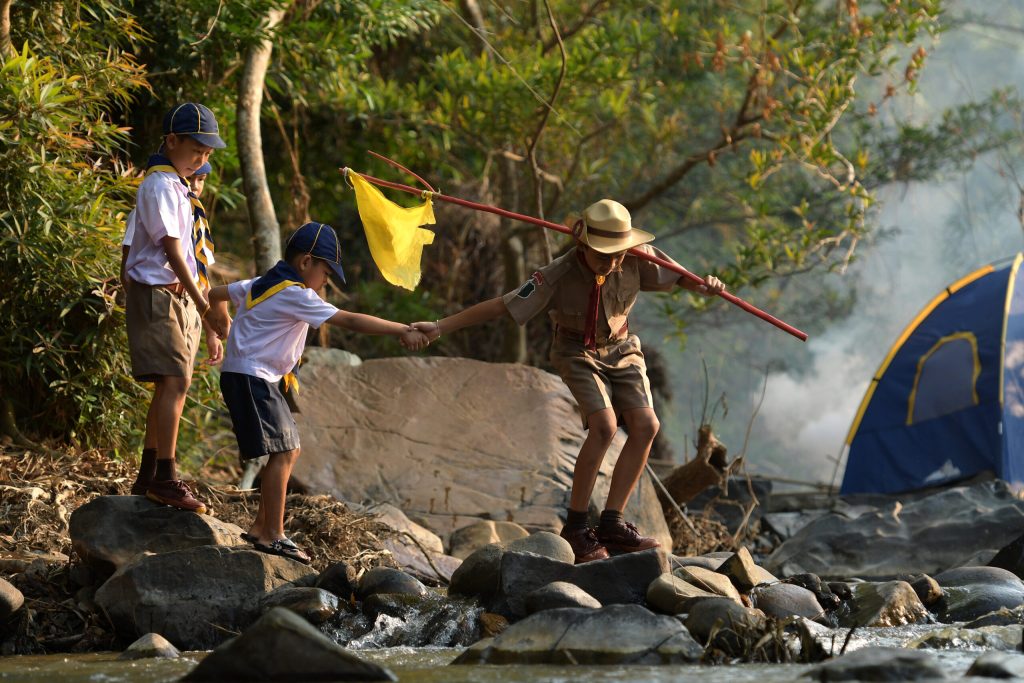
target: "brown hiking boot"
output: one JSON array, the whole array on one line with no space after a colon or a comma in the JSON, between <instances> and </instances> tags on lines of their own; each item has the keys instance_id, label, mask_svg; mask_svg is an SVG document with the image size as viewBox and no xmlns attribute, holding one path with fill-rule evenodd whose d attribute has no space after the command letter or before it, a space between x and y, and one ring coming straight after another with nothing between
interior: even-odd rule
<instances>
[{"instance_id":1,"label":"brown hiking boot","mask_svg":"<svg viewBox=\"0 0 1024 683\"><path fill-rule=\"evenodd\" d=\"M603 524L598 527L596 534L597 539L609 550L615 552L632 552L646 550L652 548L660 547L660 543L654 538L642 536L638 531L637 527L631 523L624 521L616 524Z\"/></svg>"},{"instance_id":2,"label":"brown hiking boot","mask_svg":"<svg viewBox=\"0 0 1024 683\"><path fill-rule=\"evenodd\" d=\"M207 513L207 506L193 495L187 484L180 480L168 480L164 481L154 480L149 486L146 492L146 497L153 501L183 510L203 514Z\"/></svg>"},{"instance_id":3,"label":"brown hiking boot","mask_svg":"<svg viewBox=\"0 0 1024 683\"><path fill-rule=\"evenodd\" d=\"M137 496L145 496L147 491L149 487L152 482L136 480L133 484L130 491L130 495Z\"/></svg>"},{"instance_id":4,"label":"brown hiking boot","mask_svg":"<svg viewBox=\"0 0 1024 683\"><path fill-rule=\"evenodd\" d=\"M575 563L577 564L609 558L609 554L606 548L599 543L593 530L587 526L574 527L564 526L560 534L562 538L569 542L575 556Z\"/></svg>"}]
</instances>

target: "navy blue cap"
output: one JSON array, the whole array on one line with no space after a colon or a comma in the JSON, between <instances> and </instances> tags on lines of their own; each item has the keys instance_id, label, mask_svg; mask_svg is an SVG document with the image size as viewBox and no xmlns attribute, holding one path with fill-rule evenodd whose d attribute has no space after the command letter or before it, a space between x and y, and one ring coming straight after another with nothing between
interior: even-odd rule
<instances>
[{"instance_id":1,"label":"navy blue cap","mask_svg":"<svg viewBox=\"0 0 1024 683\"><path fill-rule=\"evenodd\" d=\"M218 125L213 112L202 104L194 103L184 103L176 106L165 115L163 122L163 134L188 135L204 145L217 149L223 149L228 145L220 138Z\"/></svg>"},{"instance_id":2,"label":"navy blue cap","mask_svg":"<svg viewBox=\"0 0 1024 683\"><path fill-rule=\"evenodd\" d=\"M212 167L209 162L206 162L196 170L193 174L193 176L209 175L212 171Z\"/></svg>"},{"instance_id":3,"label":"navy blue cap","mask_svg":"<svg viewBox=\"0 0 1024 683\"><path fill-rule=\"evenodd\" d=\"M314 222L309 222L298 228L287 240L286 249L294 249L327 261L333 272L342 283L346 282L340 259L340 244L335 231L332 227L326 224Z\"/></svg>"}]
</instances>

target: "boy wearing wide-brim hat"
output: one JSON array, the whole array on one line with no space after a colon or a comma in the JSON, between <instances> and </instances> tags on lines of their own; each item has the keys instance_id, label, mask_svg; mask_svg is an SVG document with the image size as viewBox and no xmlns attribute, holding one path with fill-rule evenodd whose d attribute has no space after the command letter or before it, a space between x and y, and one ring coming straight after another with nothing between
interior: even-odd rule
<instances>
[{"instance_id":1,"label":"boy wearing wide-brim hat","mask_svg":"<svg viewBox=\"0 0 1024 683\"><path fill-rule=\"evenodd\" d=\"M201 328L205 321L220 338L226 337L230 324L226 304L212 308L202 289L193 241L194 209L188 179L205 165L214 149L225 147L213 112L199 103L185 103L168 110L163 122L164 137L159 151L148 159L146 175L137 192L133 236L125 264L127 330L133 375L138 381L154 382L155 389L149 413L157 453L151 472L145 462L134 488L154 501L188 511L204 513L208 508L177 475L176 450L179 422L192 375Z\"/></svg>"},{"instance_id":2,"label":"boy wearing wide-brim hat","mask_svg":"<svg viewBox=\"0 0 1024 683\"><path fill-rule=\"evenodd\" d=\"M707 276L704 285L696 285L665 268L627 253L630 248L639 248L671 262L665 254L647 245L655 236L632 226L628 209L613 200L604 199L588 207L573 229L577 246L534 273L520 288L435 322L415 323L432 341L443 334L509 314L521 326L540 312L548 312L555 330L549 359L575 398L588 433L577 458L566 522L561 534L572 546L578 563L607 558L611 552L631 552L659 546L655 539L641 535L634 525L624 520L622 512L641 475L659 427L639 339L628 331L628 316L640 291L668 291L677 286L711 296L725 289L717 277ZM596 530L589 527L587 511L599 469L621 420L625 424L628 436L614 469L606 505Z\"/></svg>"}]
</instances>

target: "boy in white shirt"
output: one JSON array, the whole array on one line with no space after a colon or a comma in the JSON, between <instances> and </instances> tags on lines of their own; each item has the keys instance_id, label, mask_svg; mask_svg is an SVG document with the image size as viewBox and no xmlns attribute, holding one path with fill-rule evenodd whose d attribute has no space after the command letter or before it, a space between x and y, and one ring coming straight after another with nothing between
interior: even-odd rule
<instances>
[{"instance_id":1,"label":"boy in white shirt","mask_svg":"<svg viewBox=\"0 0 1024 683\"><path fill-rule=\"evenodd\" d=\"M153 479L146 484L146 496L154 501L192 512L205 513L208 509L177 476L175 456L179 422L190 382L202 324L204 318L218 336L226 337L230 323L224 304L213 309L199 286L199 276L192 240L194 217L187 179L206 163L214 148L225 148L213 113L201 104L187 103L175 107L164 117L162 153L150 156L146 176L138 190L134 217L135 232L125 265L126 281L132 282L126 291L126 315L133 376L138 380L156 383L151 409L155 416L156 465Z\"/></svg>"},{"instance_id":2,"label":"boy in white shirt","mask_svg":"<svg viewBox=\"0 0 1024 683\"><path fill-rule=\"evenodd\" d=\"M331 226L313 222L304 224L289 237L284 258L261 277L216 287L209 292L212 303L230 301L237 307L223 362L220 383L243 461L270 455L261 475L261 499L254 523L243 537L261 552L284 556L308 564L312 558L284 534L284 512L287 483L300 450L298 429L277 383L294 368L302 354L309 327L329 323L358 333L399 335L403 346L414 351L426 346L426 336L406 325L339 309L321 299L317 293L331 276L336 282L344 282L337 235Z\"/></svg>"},{"instance_id":3,"label":"boy in white shirt","mask_svg":"<svg viewBox=\"0 0 1024 683\"><path fill-rule=\"evenodd\" d=\"M192 244L195 251L200 278L201 289L207 297L210 287L206 269L215 263L212 251L208 244L209 228L204 211L199 201L212 168L207 161L188 179L192 194L197 199L193 203L194 224L193 229ZM131 488L131 494L145 496L151 481L155 478L157 449L156 402L151 400L147 416L143 445L137 477ZM125 290L131 285L131 280L127 277L126 266L129 252L134 239L136 228L136 210L132 209L126 220L126 231L122 243L120 279ZM223 357L223 347L220 339L209 324L204 321L204 325L209 365L219 364ZM198 256L202 252L202 259Z\"/></svg>"}]
</instances>

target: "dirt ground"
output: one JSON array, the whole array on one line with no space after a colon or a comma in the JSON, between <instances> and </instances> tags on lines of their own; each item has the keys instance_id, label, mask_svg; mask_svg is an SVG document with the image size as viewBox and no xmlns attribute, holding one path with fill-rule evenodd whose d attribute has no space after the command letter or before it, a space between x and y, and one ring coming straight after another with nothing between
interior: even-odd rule
<instances>
[{"instance_id":1,"label":"dirt ground","mask_svg":"<svg viewBox=\"0 0 1024 683\"><path fill-rule=\"evenodd\" d=\"M1 655L109 649L113 641L102 616L89 609L93 587L84 586L68 534L71 512L99 495L128 495L137 465L116 460L98 451L60 451L38 452L6 447L0 451L0 576L15 585L25 596L27 609L21 610L18 624L0 625ZM328 496L288 495L286 529L290 537L314 555L313 567L321 570L341 559L360 570L374 566L394 564L389 553L382 548L382 542L394 532L371 515L353 512L343 503ZM210 504L215 517L247 529L257 508L258 493L240 490L228 481L236 481L237 472L228 469L208 468L200 471L193 483L198 495Z\"/></svg>"}]
</instances>

